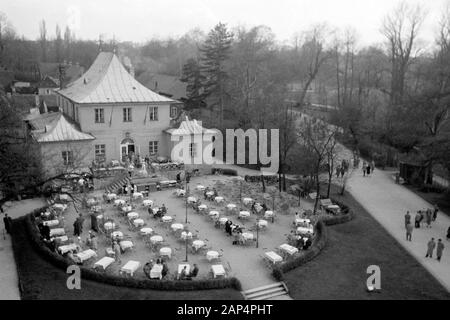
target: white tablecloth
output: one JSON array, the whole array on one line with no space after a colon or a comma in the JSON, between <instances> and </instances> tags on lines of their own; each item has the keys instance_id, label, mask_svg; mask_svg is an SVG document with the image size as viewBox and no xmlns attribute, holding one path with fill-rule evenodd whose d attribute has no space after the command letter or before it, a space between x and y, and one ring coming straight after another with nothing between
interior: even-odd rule
<instances>
[{"instance_id":1,"label":"white tablecloth","mask_svg":"<svg viewBox=\"0 0 450 320\"><path fill-rule=\"evenodd\" d=\"M135 219L139 217L139 214L136 212L129 212L127 215L128 218L131 219Z\"/></svg>"},{"instance_id":2,"label":"white tablecloth","mask_svg":"<svg viewBox=\"0 0 450 320\"><path fill-rule=\"evenodd\" d=\"M232 210L233 210L237 207L236 206L235 204L228 204L227 207L227 209Z\"/></svg>"},{"instance_id":3,"label":"white tablecloth","mask_svg":"<svg viewBox=\"0 0 450 320\"><path fill-rule=\"evenodd\" d=\"M103 219L103 215L98 215L96 216L97 220L99 220Z\"/></svg>"},{"instance_id":4,"label":"white tablecloth","mask_svg":"<svg viewBox=\"0 0 450 320\"><path fill-rule=\"evenodd\" d=\"M136 227L140 227L143 226L145 222L144 221L143 219L135 219L134 221L133 219L133 223Z\"/></svg>"},{"instance_id":5,"label":"white tablecloth","mask_svg":"<svg viewBox=\"0 0 450 320\"><path fill-rule=\"evenodd\" d=\"M171 258L172 250L172 249L168 247L165 247L161 248L159 252L161 256L166 256L170 258Z\"/></svg>"},{"instance_id":6,"label":"white tablecloth","mask_svg":"<svg viewBox=\"0 0 450 320\"><path fill-rule=\"evenodd\" d=\"M184 196L186 192L184 189L177 189L176 191L176 195L179 196Z\"/></svg>"},{"instance_id":7,"label":"white tablecloth","mask_svg":"<svg viewBox=\"0 0 450 320\"><path fill-rule=\"evenodd\" d=\"M133 276L134 272L140 267L140 262L138 261L129 260L124 266L123 265L120 271L123 272L124 272Z\"/></svg>"},{"instance_id":8,"label":"white tablecloth","mask_svg":"<svg viewBox=\"0 0 450 320\"><path fill-rule=\"evenodd\" d=\"M258 221L259 228L260 227L267 227L268 223L266 220L265 220L262 219Z\"/></svg>"},{"instance_id":9,"label":"white tablecloth","mask_svg":"<svg viewBox=\"0 0 450 320\"><path fill-rule=\"evenodd\" d=\"M224 217L223 217L219 219L220 224L225 224L228 220L228 218Z\"/></svg>"},{"instance_id":10,"label":"white tablecloth","mask_svg":"<svg viewBox=\"0 0 450 320\"><path fill-rule=\"evenodd\" d=\"M123 205L127 202L125 200L121 199L117 199L114 201L114 205L119 206L119 205Z\"/></svg>"},{"instance_id":11,"label":"white tablecloth","mask_svg":"<svg viewBox=\"0 0 450 320\"><path fill-rule=\"evenodd\" d=\"M175 223L171 225L171 229L174 231L181 230L185 229L184 228L183 224L177 223Z\"/></svg>"},{"instance_id":12,"label":"white tablecloth","mask_svg":"<svg viewBox=\"0 0 450 320\"><path fill-rule=\"evenodd\" d=\"M103 258L96 262L95 261L94 268L99 267L100 267L104 270L112 264L115 260L114 258L108 257L103 257Z\"/></svg>"},{"instance_id":13,"label":"white tablecloth","mask_svg":"<svg viewBox=\"0 0 450 320\"><path fill-rule=\"evenodd\" d=\"M187 239L191 239L193 235L191 234L193 233L189 232L183 231L181 234L181 239L185 240Z\"/></svg>"},{"instance_id":14,"label":"white tablecloth","mask_svg":"<svg viewBox=\"0 0 450 320\"><path fill-rule=\"evenodd\" d=\"M154 243L154 244L163 242L163 237L158 235L154 235L156 236L152 236L150 239L151 242Z\"/></svg>"},{"instance_id":15,"label":"white tablecloth","mask_svg":"<svg viewBox=\"0 0 450 320\"><path fill-rule=\"evenodd\" d=\"M207 210L207 205L203 204L198 207L200 210Z\"/></svg>"},{"instance_id":16,"label":"white tablecloth","mask_svg":"<svg viewBox=\"0 0 450 320\"><path fill-rule=\"evenodd\" d=\"M67 205L65 204L61 204L57 203L57 204L52 205L53 208L58 210L63 211L67 209Z\"/></svg>"},{"instance_id":17,"label":"white tablecloth","mask_svg":"<svg viewBox=\"0 0 450 320\"><path fill-rule=\"evenodd\" d=\"M300 234L313 234L313 230L312 228L298 227L297 229L297 233Z\"/></svg>"},{"instance_id":18,"label":"white tablecloth","mask_svg":"<svg viewBox=\"0 0 450 320\"><path fill-rule=\"evenodd\" d=\"M69 196L66 194L60 194L59 197L60 200L63 200L68 201L69 200Z\"/></svg>"},{"instance_id":19,"label":"white tablecloth","mask_svg":"<svg viewBox=\"0 0 450 320\"><path fill-rule=\"evenodd\" d=\"M188 197L187 200L188 203L193 203L197 202L197 199L194 197Z\"/></svg>"},{"instance_id":20,"label":"white tablecloth","mask_svg":"<svg viewBox=\"0 0 450 320\"><path fill-rule=\"evenodd\" d=\"M281 262L283 260L281 256L272 251L268 251L270 252L265 252L265 257L269 259L270 261L274 263Z\"/></svg>"},{"instance_id":21,"label":"white tablecloth","mask_svg":"<svg viewBox=\"0 0 450 320\"><path fill-rule=\"evenodd\" d=\"M225 270L223 266L224 265L212 265L211 268L213 273L213 277L216 278L218 276L225 276L226 274Z\"/></svg>"},{"instance_id":22,"label":"white tablecloth","mask_svg":"<svg viewBox=\"0 0 450 320\"><path fill-rule=\"evenodd\" d=\"M106 196L108 200L113 200L117 198L117 195L114 193L110 193L106 195Z\"/></svg>"},{"instance_id":23,"label":"white tablecloth","mask_svg":"<svg viewBox=\"0 0 450 320\"><path fill-rule=\"evenodd\" d=\"M207 194L205 195L209 196L213 196L214 195L214 191L209 191L205 193Z\"/></svg>"},{"instance_id":24,"label":"white tablecloth","mask_svg":"<svg viewBox=\"0 0 450 320\"><path fill-rule=\"evenodd\" d=\"M153 279L161 279L162 277L162 273L163 265L161 264L155 264L151 270L150 271L150 278Z\"/></svg>"},{"instance_id":25,"label":"white tablecloth","mask_svg":"<svg viewBox=\"0 0 450 320\"><path fill-rule=\"evenodd\" d=\"M208 261L211 261L215 259L218 259L219 255L220 254L216 251L209 251L206 253L206 257Z\"/></svg>"},{"instance_id":26,"label":"white tablecloth","mask_svg":"<svg viewBox=\"0 0 450 320\"><path fill-rule=\"evenodd\" d=\"M202 191L206 189L205 186L201 185L197 185L196 188L197 190Z\"/></svg>"},{"instance_id":27,"label":"white tablecloth","mask_svg":"<svg viewBox=\"0 0 450 320\"><path fill-rule=\"evenodd\" d=\"M153 205L153 201L148 199L144 200L143 201L143 206L148 207L152 207Z\"/></svg>"},{"instance_id":28,"label":"white tablecloth","mask_svg":"<svg viewBox=\"0 0 450 320\"><path fill-rule=\"evenodd\" d=\"M247 205L253 202L253 199L251 198L243 198L243 200L242 200L245 205Z\"/></svg>"},{"instance_id":29,"label":"white tablecloth","mask_svg":"<svg viewBox=\"0 0 450 320\"><path fill-rule=\"evenodd\" d=\"M116 239L122 240L123 238L123 233L120 231L115 231L111 233L111 238Z\"/></svg>"},{"instance_id":30,"label":"white tablecloth","mask_svg":"<svg viewBox=\"0 0 450 320\"><path fill-rule=\"evenodd\" d=\"M224 201L224 198L220 196L218 196L214 198L215 202L220 203Z\"/></svg>"},{"instance_id":31,"label":"white tablecloth","mask_svg":"<svg viewBox=\"0 0 450 320\"><path fill-rule=\"evenodd\" d=\"M290 255L292 255L298 252L298 249L288 244L281 244L279 248L283 251L289 254Z\"/></svg>"},{"instance_id":32,"label":"white tablecloth","mask_svg":"<svg viewBox=\"0 0 450 320\"><path fill-rule=\"evenodd\" d=\"M162 221L166 223L172 222L173 218L170 216L166 216L168 215L162 217Z\"/></svg>"},{"instance_id":33,"label":"white tablecloth","mask_svg":"<svg viewBox=\"0 0 450 320\"><path fill-rule=\"evenodd\" d=\"M128 240L123 240L125 241L120 241L120 243L119 243L122 250L124 251L124 250L133 248L133 242Z\"/></svg>"},{"instance_id":34,"label":"white tablecloth","mask_svg":"<svg viewBox=\"0 0 450 320\"><path fill-rule=\"evenodd\" d=\"M306 226L310 224L310 219L305 219L297 218L296 220L295 218L295 223L297 226L302 225L302 226Z\"/></svg>"},{"instance_id":35,"label":"white tablecloth","mask_svg":"<svg viewBox=\"0 0 450 320\"><path fill-rule=\"evenodd\" d=\"M243 236L244 240L248 241L246 240L252 240L254 239L254 235L251 233L249 233L245 232L247 233L242 233L242 238Z\"/></svg>"},{"instance_id":36,"label":"white tablecloth","mask_svg":"<svg viewBox=\"0 0 450 320\"><path fill-rule=\"evenodd\" d=\"M50 232L50 237L58 236L62 236L65 235L65 231L64 228L54 228L56 229L51 229Z\"/></svg>"},{"instance_id":37,"label":"white tablecloth","mask_svg":"<svg viewBox=\"0 0 450 320\"><path fill-rule=\"evenodd\" d=\"M122 211L126 213L131 212L132 210L132 206L124 206L123 208L122 206Z\"/></svg>"},{"instance_id":38,"label":"white tablecloth","mask_svg":"<svg viewBox=\"0 0 450 320\"><path fill-rule=\"evenodd\" d=\"M139 192L134 192L133 195L134 200L135 199L139 198L143 198L143 194Z\"/></svg>"},{"instance_id":39,"label":"white tablecloth","mask_svg":"<svg viewBox=\"0 0 450 320\"><path fill-rule=\"evenodd\" d=\"M49 226L50 227L59 225L59 221L57 220L50 220L49 221L45 221L44 220L43 225Z\"/></svg>"},{"instance_id":40,"label":"white tablecloth","mask_svg":"<svg viewBox=\"0 0 450 320\"><path fill-rule=\"evenodd\" d=\"M113 230L115 227L116 226L115 223L111 222L107 222L104 224L104 228L107 230Z\"/></svg>"},{"instance_id":41,"label":"white tablecloth","mask_svg":"<svg viewBox=\"0 0 450 320\"><path fill-rule=\"evenodd\" d=\"M151 228L147 228L149 227L140 229L141 234L144 235L149 235L153 233L153 229Z\"/></svg>"},{"instance_id":42,"label":"white tablecloth","mask_svg":"<svg viewBox=\"0 0 450 320\"><path fill-rule=\"evenodd\" d=\"M90 249L83 251L76 254L74 256L79 259L80 262L83 262L97 256L96 252L94 250Z\"/></svg>"},{"instance_id":43,"label":"white tablecloth","mask_svg":"<svg viewBox=\"0 0 450 320\"><path fill-rule=\"evenodd\" d=\"M264 213L264 217L267 218L272 218L274 216L274 212L272 211L267 211Z\"/></svg>"},{"instance_id":44,"label":"white tablecloth","mask_svg":"<svg viewBox=\"0 0 450 320\"><path fill-rule=\"evenodd\" d=\"M217 211L210 211L209 214L209 216L213 217L217 217L221 214Z\"/></svg>"},{"instance_id":45,"label":"white tablecloth","mask_svg":"<svg viewBox=\"0 0 450 320\"><path fill-rule=\"evenodd\" d=\"M205 242L201 240L196 240L194 241L193 241L192 245L195 249L196 250L197 250L203 247L204 245L205 247Z\"/></svg>"},{"instance_id":46,"label":"white tablecloth","mask_svg":"<svg viewBox=\"0 0 450 320\"><path fill-rule=\"evenodd\" d=\"M54 238L56 239L54 240L58 240L62 242L65 242L69 240L68 236L59 236Z\"/></svg>"},{"instance_id":47,"label":"white tablecloth","mask_svg":"<svg viewBox=\"0 0 450 320\"><path fill-rule=\"evenodd\" d=\"M239 216L239 217L243 218L247 218L250 217L250 212L246 211L240 211Z\"/></svg>"},{"instance_id":48,"label":"white tablecloth","mask_svg":"<svg viewBox=\"0 0 450 320\"><path fill-rule=\"evenodd\" d=\"M61 254L64 254L70 251L73 251L77 249L77 245L75 243L71 243L71 244L64 245L59 247L58 250Z\"/></svg>"}]
</instances>

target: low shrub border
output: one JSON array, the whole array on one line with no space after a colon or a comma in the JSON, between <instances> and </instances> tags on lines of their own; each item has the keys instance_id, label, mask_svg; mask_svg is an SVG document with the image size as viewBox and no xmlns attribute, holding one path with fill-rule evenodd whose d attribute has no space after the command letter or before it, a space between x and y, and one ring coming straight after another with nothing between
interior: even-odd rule
<instances>
[{"instance_id":1,"label":"low shrub border","mask_svg":"<svg viewBox=\"0 0 450 320\"><path fill-rule=\"evenodd\" d=\"M341 214L334 216L328 216L324 217L321 219L327 227L328 226L335 225L348 222L352 220L354 218L354 214L352 210L346 205L340 201L337 200L333 198L329 198L333 201L332 202L338 204L341 209Z\"/></svg>"},{"instance_id":2,"label":"low shrub border","mask_svg":"<svg viewBox=\"0 0 450 320\"><path fill-rule=\"evenodd\" d=\"M311 260L315 258L322 250L325 246L328 238L327 231L325 224L322 220L319 220L315 226L315 231L316 235L312 244L310 248L303 254L293 259L280 264L276 266L272 269L272 276L278 281L283 281L283 274L302 265Z\"/></svg>"},{"instance_id":3,"label":"low shrub border","mask_svg":"<svg viewBox=\"0 0 450 320\"><path fill-rule=\"evenodd\" d=\"M98 272L80 265L81 275L83 279L104 283L111 285L140 289L165 290L181 291L196 290L221 289L230 288L240 291L242 290L240 281L235 277L220 279L184 281L172 280L150 280L148 279L140 280L132 278L127 278ZM56 253L51 251L41 240L38 228L35 223L35 217L46 208L40 208L25 216L24 221L28 236L33 246L44 259L65 272L69 266L74 264L72 262Z\"/></svg>"}]
</instances>

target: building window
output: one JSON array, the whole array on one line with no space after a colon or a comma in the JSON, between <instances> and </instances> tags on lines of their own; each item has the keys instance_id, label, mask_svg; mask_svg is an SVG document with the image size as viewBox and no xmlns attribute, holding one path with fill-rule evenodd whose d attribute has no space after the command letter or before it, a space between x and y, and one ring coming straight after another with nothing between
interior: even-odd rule
<instances>
[{"instance_id":1,"label":"building window","mask_svg":"<svg viewBox=\"0 0 450 320\"><path fill-rule=\"evenodd\" d=\"M95 157L96 161L105 161L106 157L106 146L105 144L101 144L99 145L95 145Z\"/></svg>"},{"instance_id":2,"label":"building window","mask_svg":"<svg viewBox=\"0 0 450 320\"><path fill-rule=\"evenodd\" d=\"M132 120L132 109L130 108L123 108L123 122L131 122Z\"/></svg>"},{"instance_id":3,"label":"building window","mask_svg":"<svg viewBox=\"0 0 450 320\"><path fill-rule=\"evenodd\" d=\"M190 155L192 158L196 157L197 152L196 148L197 150L196 144L194 143L190 143L189 150Z\"/></svg>"},{"instance_id":4,"label":"building window","mask_svg":"<svg viewBox=\"0 0 450 320\"><path fill-rule=\"evenodd\" d=\"M158 107L150 107L149 110L149 120L152 121L158 121Z\"/></svg>"},{"instance_id":5,"label":"building window","mask_svg":"<svg viewBox=\"0 0 450 320\"><path fill-rule=\"evenodd\" d=\"M69 166L73 165L73 152L71 151L63 151L62 153L63 163L64 165Z\"/></svg>"},{"instance_id":6,"label":"building window","mask_svg":"<svg viewBox=\"0 0 450 320\"><path fill-rule=\"evenodd\" d=\"M102 108L96 108L95 111L95 123L104 123L104 109Z\"/></svg>"},{"instance_id":7,"label":"building window","mask_svg":"<svg viewBox=\"0 0 450 320\"><path fill-rule=\"evenodd\" d=\"M171 106L170 109L170 116L171 118L175 118L177 116L178 112L178 110L176 106Z\"/></svg>"},{"instance_id":8,"label":"building window","mask_svg":"<svg viewBox=\"0 0 450 320\"><path fill-rule=\"evenodd\" d=\"M158 153L158 141L150 141L149 144L149 153L150 155L154 155Z\"/></svg>"}]
</instances>

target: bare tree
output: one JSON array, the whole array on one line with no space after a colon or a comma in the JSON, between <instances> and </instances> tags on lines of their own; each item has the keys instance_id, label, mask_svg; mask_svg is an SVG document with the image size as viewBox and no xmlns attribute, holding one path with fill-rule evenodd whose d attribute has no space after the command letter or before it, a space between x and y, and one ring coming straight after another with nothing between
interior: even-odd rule
<instances>
[{"instance_id":1,"label":"bare tree","mask_svg":"<svg viewBox=\"0 0 450 320\"><path fill-rule=\"evenodd\" d=\"M56 25L56 29L55 31L56 37L54 42L55 46L55 56L56 62L61 62L62 60L62 53L63 55L62 48L62 39L61 30L59 26L60 25Z\"/></svg>"},{"instance_id":2,"label":"bare tree","mask_svg":"<svg viewBox=\"0 0 450 320\"><path fill-rule=\"evenodd\" d=\"M314 215L317 211L318 203L320 195L320 174L327 159L327 155L331 147L335 142L336 135L341 131L337 126L332 126L318 119L303 117L303 120L298 132L298 137L300 141L314 156L314 176L316 184L316 191L317 195L315 200L314 209Z\"/></svg>"},{"instance_id":3,"label":"bare tree","mask_svg":"<svg viewBox=\"0 0 450 320\"><path fill-rule=\"evenodd\" d=\"M390 14L385 17L382 25L381 32L386 38L389 55L391 62L391 83L389 93L392 107L402 104L404 96L406 74L413 58L415 58L421 49L416 47L416 42L420 29L425 17L424 11L420 6L412 7L404 1Z\"/></svg>"},{"instance_id":4,"label":"bare tree","mask_svg":"<svg viewBox=\"0 0 450 320\"><path fill-rule=\"evenodd\" d=\"M39 27L40 35L39 40L41 48L41 57L42 61L46 62L47 60L47 31L46 24L45 20L41 20L40 24L39 22Z\"/></svg>"}]
</instances>

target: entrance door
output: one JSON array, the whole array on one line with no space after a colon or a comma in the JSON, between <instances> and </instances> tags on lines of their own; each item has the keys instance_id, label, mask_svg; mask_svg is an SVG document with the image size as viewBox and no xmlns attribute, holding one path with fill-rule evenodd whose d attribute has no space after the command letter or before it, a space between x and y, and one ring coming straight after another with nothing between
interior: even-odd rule
<instances>
[{"instance_id":1,"label":"entrance door","mask_svg":"<svg viewBox=\"0 0 450 320\"><path fill-rule=\"evenodd\" d=\"M120 155L122 162L125 162L130 154L130 153L134 154L135 152L135 147L134 142L132 139L128 138L123 140L120 146Z\"/></svg>"}]
</instances>

